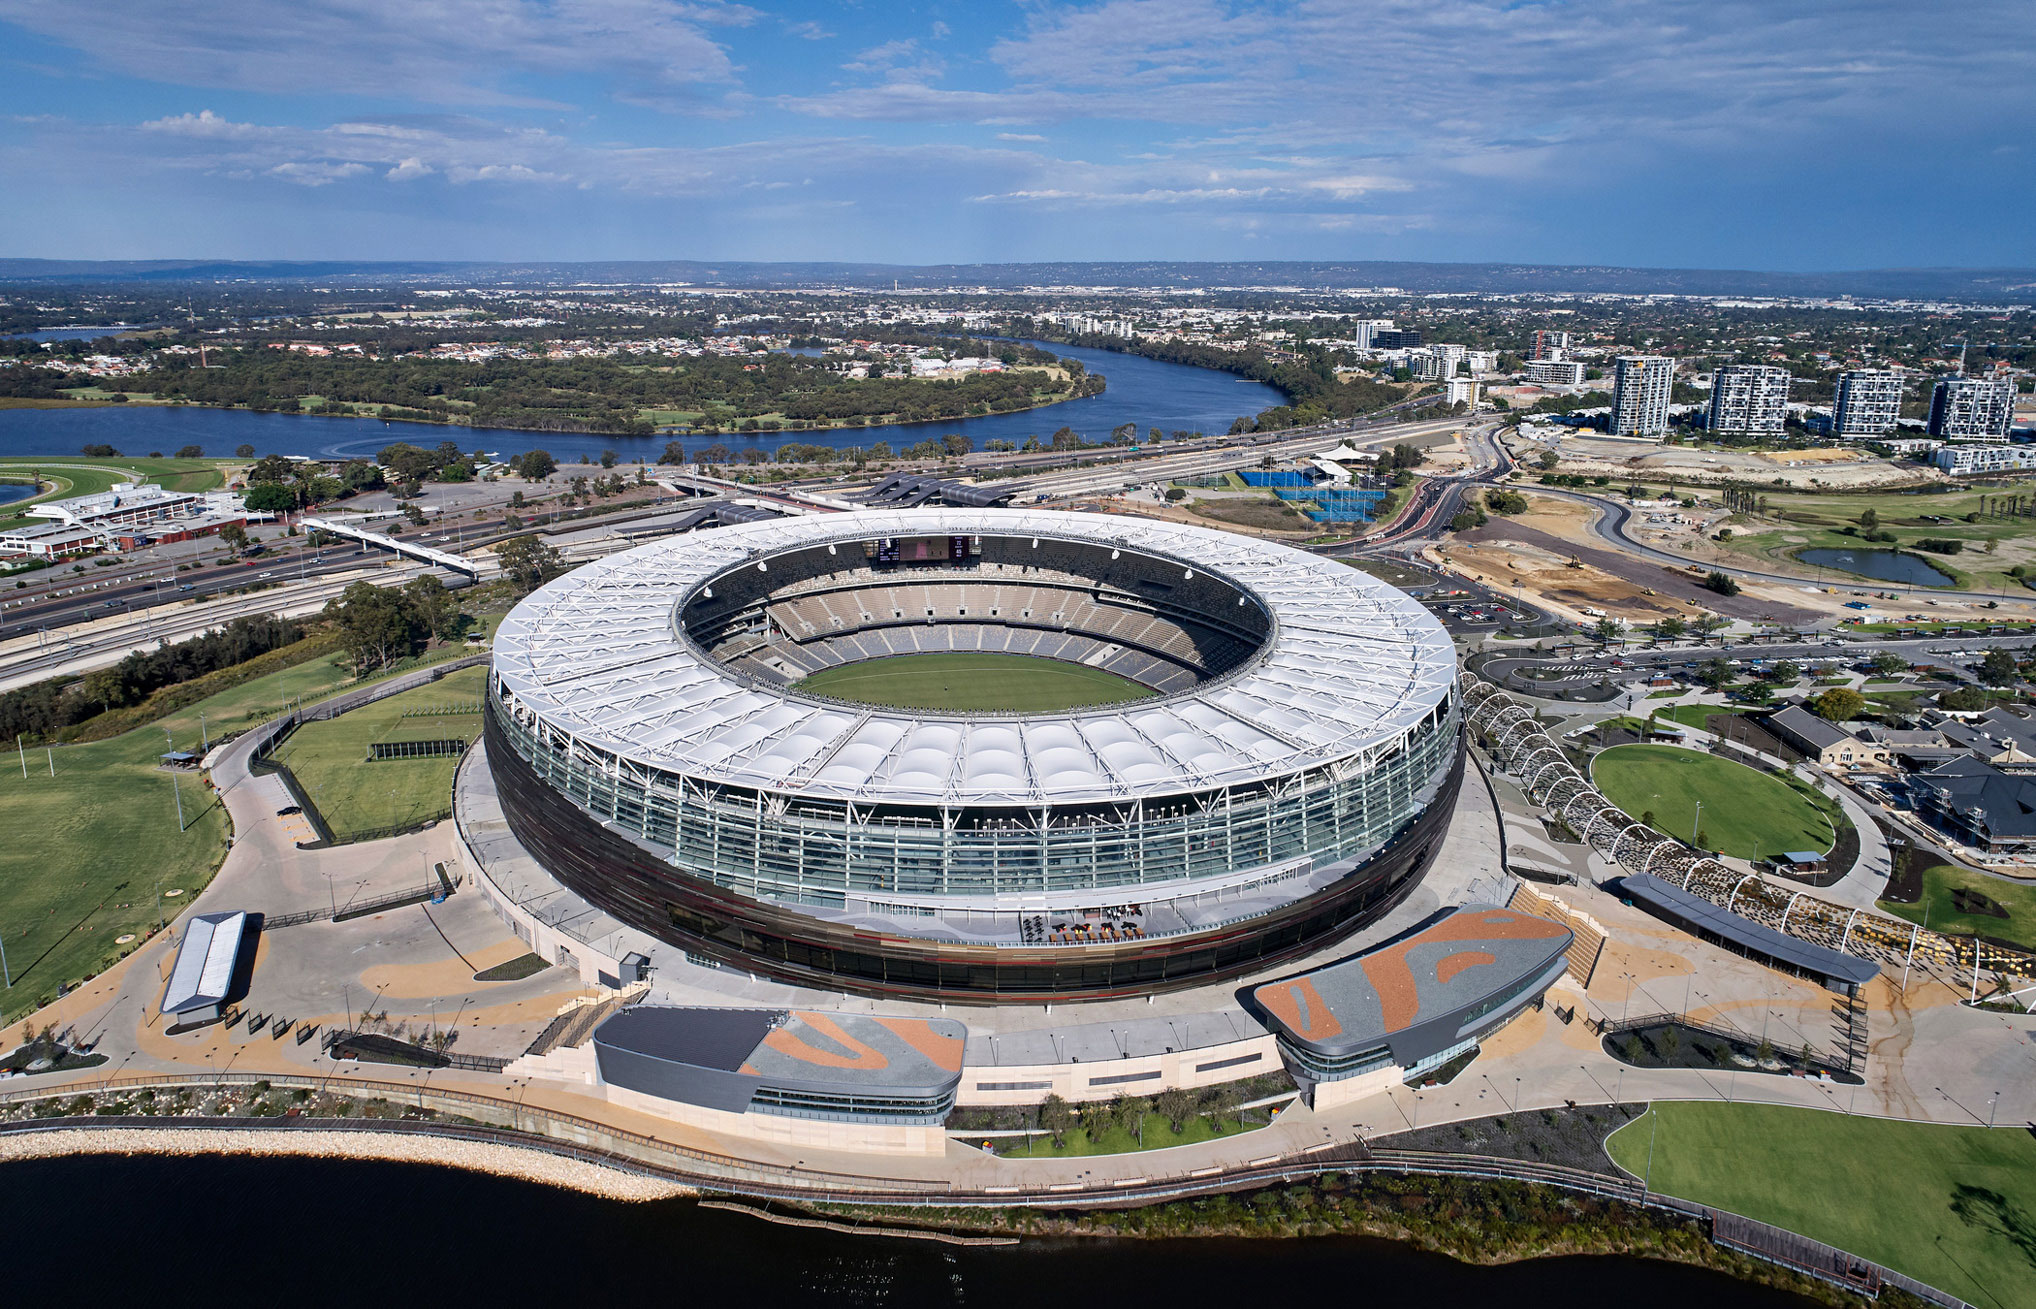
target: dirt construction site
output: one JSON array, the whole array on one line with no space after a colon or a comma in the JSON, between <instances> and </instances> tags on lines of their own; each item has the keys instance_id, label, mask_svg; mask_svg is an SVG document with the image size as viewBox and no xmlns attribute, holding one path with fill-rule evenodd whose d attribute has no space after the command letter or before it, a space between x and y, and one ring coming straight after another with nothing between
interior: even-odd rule
<instances>
[{"instance_id":1,"label":"dirt construction site","mask_svg":"<svg viewBox=\"0 0 2036 1309\"><path fill-rule=\"evenodd\" d=\"M1943 475L1928 466L1891 462L1860 450L1833 447L1783 451L1705 449L1566 435L1553 444L1516 436L1507 443L1515 456L1531 466L1541 453L1553 447L1559 458L1558 472L1590 476L1607 475L1620 479L1693 486L1720 485L1781 485L1802 489L1859 490L1924 485L1944 481Z\"/></svg>"}]
</instances>

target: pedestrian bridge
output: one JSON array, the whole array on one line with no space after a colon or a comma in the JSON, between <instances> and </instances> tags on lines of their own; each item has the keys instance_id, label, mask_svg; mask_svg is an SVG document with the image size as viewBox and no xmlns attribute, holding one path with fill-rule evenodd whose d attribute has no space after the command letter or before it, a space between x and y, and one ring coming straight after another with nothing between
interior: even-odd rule
<instances>
[{"instance_id":1,"label":"pedestrian bridge","mask_svg":"<svg viewBox=\"0 0 2036 1309\"><path fill-rule=\"evenodd\" d=\"M460 572L479 580L479 568L476 562L468 558L336 520L304 516L298 525L306 531L318 531L360 542L401 555Z\"/></svg>"}]
</instances>

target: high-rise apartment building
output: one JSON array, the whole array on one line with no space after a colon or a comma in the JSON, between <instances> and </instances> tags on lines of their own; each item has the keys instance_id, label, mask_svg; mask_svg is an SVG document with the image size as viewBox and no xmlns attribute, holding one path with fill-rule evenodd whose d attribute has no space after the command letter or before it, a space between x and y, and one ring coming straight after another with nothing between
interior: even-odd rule
<instances>
[{"instance_id":1,"label":"high-rise apartment building","mask_svg":"<svg viewBox=\"0 0 2036 1309\"><path fill-rule=\"evenodd\" d=\"M1534 360L1560 360L1571 343L1570 333L1543 329L1534 331L1531 345L1529 359Z\"/></svg>"},{"instance_id":2,"label":"high-rise apartment building","mask_svg":"<svg viewBox=\"0 0 2036 1309\"><path fill-rule=\"evenodd\" d=\"M1960 377L1937 381L1933 394L1929 420L1929 435L1948 439L2005 438L2010 428L2014 401L2014 382L2006 377L1995 379Z\"/></svg>"},{"instance_id":3,"label":"high-rise apartment building","mask_svg":"<svg viewBox=\"0 0 2036 1309\"><path fill-rule=\"evenodd\" d=\"M1767 365L1726 365L1717 369L1714 375L1708 423L1709 431L1721 434L1763 436L1779 436L1783 431L1791 376L1785 368Z\"/></svg>"},{"instance_id":4,"label":"high-rise apartment building","mask_svg":"<svg viewBox=\"0 0 2036 1309\"><path fill-rule=\"evenodd\" d=\"M1904 385L1902 373L1884 370L1848 370L1840 373L1836 385L1832 432L1839 437L1868 438L1886 435L1897 428Z\"/></svg>"},{"instance_id":5,"label":"high-rise apartment building","mask_svg":"<svg viewBox=\"0 0 2036 1309\"><path fill-rule=\"evenodd\" d=\"M1421 331L1414 329L1375 329L1372 338L1372 344L1374 348L1385 350L1408 349L1420 349L1423 343Z\"/></svg>"},{"instance_id":6,"label":"high-rise apartment building","mask_svg":"<svg viewBox=\"0 0 2036 1309\"><path fill-rule=\"evenodd\" d=\"M1616 435L1657 437L1666 433L1675 360L1659 356L1620 356L1616 362L1611 433Z\"/></svg>"}]
</instances>

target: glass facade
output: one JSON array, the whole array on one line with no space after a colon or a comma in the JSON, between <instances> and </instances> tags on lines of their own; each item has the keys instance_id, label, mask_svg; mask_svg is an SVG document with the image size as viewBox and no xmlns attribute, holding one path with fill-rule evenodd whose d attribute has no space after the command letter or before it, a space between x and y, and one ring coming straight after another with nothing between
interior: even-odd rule
<instances>
[{"instance_id":1,"label":"glass facade","mask_svg":"<svg viewBox=\"0 0 2036 1309\"><path fill-rule=\"evenodd\" d=\"M920 899L955 908L1020 893L1156 890L1151 899L1193 893L1192 882L1305 859L1321 865L1362 857L1384 845L1420 813L1454 760L1460 715L1454 694L1400 739L1366 754L1245 786L1131 799L1120 803L1041 808L857 805L711 783L616 757L540 722L505 699L498 685L489 705L499 733L542 781L601 823L661 850L685 874L747 897L829 907L872 897Z\"/></svg>"}]
</instances>

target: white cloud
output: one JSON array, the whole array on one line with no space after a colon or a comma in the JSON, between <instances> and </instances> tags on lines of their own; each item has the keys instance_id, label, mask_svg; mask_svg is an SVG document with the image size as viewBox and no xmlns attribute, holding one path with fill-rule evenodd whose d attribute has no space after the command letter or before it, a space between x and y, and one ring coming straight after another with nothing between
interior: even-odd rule
<instances>
[{"instance_id":1,"label":"white cloud","mask_svg":"<svg viewBox=\"0 0 2036 1309\"><path fill-rule=\"evenodd\" d=\"M787 33L804 40L815 41L833 38L836 34L818 22L809 20L788 24L786 28Z\"/></svg>"},{"instance_id":2,"label":"white cloud","mask_svg":"<svg viewBox=\"0 0 2036 1309\"><path fill-rule=\"evenodd\" d=\"M365 165L351 162L311 161L292 161L276 165L268 170L268 175L305 186L319 187L369 172Z\"/></svg>"},{"instance_id":3,"label":"white cloud","mask_svg":"<svg viewBox=\"0 0 2036 1309\"><path fill-rule=\"evenodd\" d=\"M408 181L432 175L437 171L416 156L410 156L401 160L384 174L386 181Z\"/></svg>"},{"instance_id":4,"label":"white cloud","mask_svg":"<svg viewBox=\"0 0 2036 1309\"><path fill-rule=\"evenodd\" d=\"M550 97L523 88L522 80L562 74L591 74L605 79L616 94L683 106L736 83L735 65L706 27L751 23L757 12L741 5L674 4L661 0L326 0L209 0L204 5L120 3L116 0L0 0L0 19L76 49L109 68L161 82L292 95L340 93L446 104L545 104Z\"/></svg>"},{"instance_id":5,"label":"white cloud","mask_svg":"<svg viewBox=\"0 0 2036 1309\"><path fill-rule=\"evenodd\" d=\"M1027 133L1001 132L995 135L997 140L1011 142L1042 143L1048 139L1043 135Z\"/></svg>"}]
</instances>

